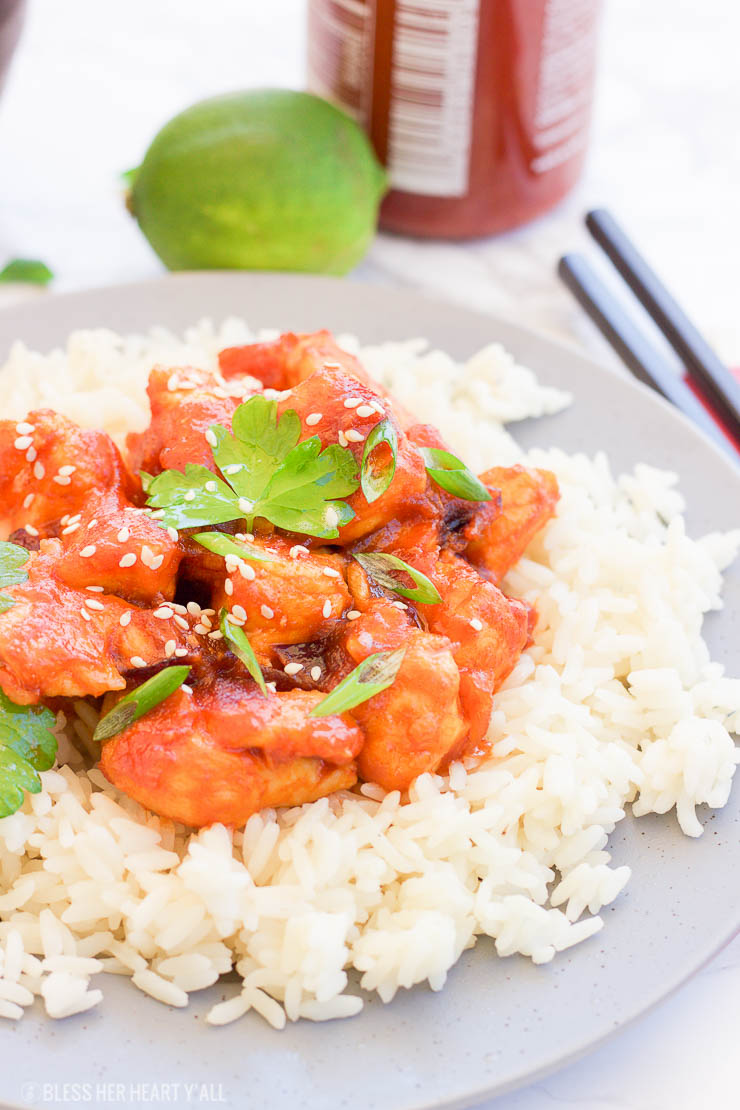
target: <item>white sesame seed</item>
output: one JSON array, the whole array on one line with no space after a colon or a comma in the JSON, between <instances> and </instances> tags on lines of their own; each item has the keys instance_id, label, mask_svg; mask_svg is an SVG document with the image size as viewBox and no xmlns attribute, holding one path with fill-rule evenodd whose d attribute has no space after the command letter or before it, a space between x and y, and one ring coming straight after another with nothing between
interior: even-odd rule
<instances>
[{"instance_id":1,"label":"white sesame seed","mask_svg":"<svg viewBox=\"0 0 740 1110\"><path fill-rule=\"evenodd\" d=\"M40 461L36 461L34 465L33 473L35 478L40 481L44 478L45 474L45 467Z\"/></svg>"},{"instance_id":2,"label":"white sesame seed","mask_svg":"<svg viewBox=\"0 0 740 1110\"><path fill-rule=\"evenodd\" d=\"M370 417L374 414L375 410L372 406L367 404L363 404L356 409L356 412L359 417L364 418Z\"/></svg>"},{"instance_id":3,"label":"white sesame seed","mask_svg":"<svg viewBox=\"0 0 740 1110\"><path fill-rule=\"evenodd\" d=\"M127 609L121 616L119 620L120 627L125 627L129 625L131 621L132 617L132 611Z\"/></svg>"},{"instance_id":4,"label":"white sesame seed","mask_svg":"<svg viewBox=\"0 0 740 1110\"><path fill-rule=\"evenodd\" d=\"M237 604L233 606L232 611L235 616L242 621L246 621L247 617L247 613L243 606ZM272 611L270 611L270 616L272 616Z\"/></svg>"},{"instance_id":5,"label":"white sesame seed","mask_svg":"<svg viewBox=\"0 0 740 1110\"><path fill-rule=\"evenodd\" d=\"M341 428L338 432L338 441L340 446L344 448L348 447L348 441L346 436Z\"/></svg>"},{"instance_id":6,"label":"white sesame seed","mask_svg":"<svg viewBox=\"0 0 740 1110\"><path fill-rule=\"evenodd\" d=\"M339 516L335 509L330 506L326 508L325 517L325 522L328 528L336 528L339 521Z\"/></svg>"},{"instance_id":7,"label":"white sesame seed","mask_svg":"<svg viewBox=\"0 0 740 1110\"><path fill-rule=\"evenodd\" d=\"M330 617L332 612L332 607L330 599L326 599L323 606L322 610L322 614L325 619Z\"/></svg>"},{"instance_id":8,"label":"white sesame seed","mask_svg":"<svg viewBox=\"0 0 740 1110\"><path fill-rule=\"evenodd\" d=\"M39 531L34 526L29 523L24 524L24 529L31 537L36 537L39 535Z\"/></svg>"},{"instance_id":9,"label":"white sesame seed","mask_svg":"<svg viewBox=\"0 0 740 1110\"><path fill-rule=\"evenodd\" d=\"M178 389L179 385L179 380L178 375L174 374L169 377L167 384L168 391L173 392Z\"/></svg>"},{"instance_id":10,"label":"white sesame seed","mask_svg":"<svg viewBox=\"0 0 740 1110\"><path fill-rule=\"evenodd\" d=\"M187 620L183 617L178 614L176 614L174 618L175 623L181 628L187 630L189 629L189 624Z\"/></svg>"},{"instance_id":11,"label":"white sesame seed","mask_svg":"<svg viewBox=\"0 0 740 1110\"><path fill-rule=\"evenodd\" d=\"M128 552L123 555L119 561L119 567L123 569L134 566L137 560L136 554L132 552Z\"/></svg>"},{"instance_id":12,"label":"white sesame seed","mask_svg":"<svg viewBox=\"0 0 740 1110\"><path fill-rule=\"evenodd\" d=\"M34 445L30 446L26 453L26 461L29 463L33 463L37 458L37 451Z\"/></svg>"},{"instance_id":13,"label":"white sesame seed","mask_svg":"<svg viewBox=\"0 0 740 1110\"><path fill-rule=\"evenodd\" d=\"M65 465L60 467L58 473L63 476L70 476L76 471L77 467L73 465Z\"/></svg>"},{"instance_id":14,"label":"white sesame seed","mask_svg":"<svg viewBox=\"0 0 740 1110\"><path fill-rule=\"evenodd\" d=\"M217 483L214 481L207 481L205 485L206 491L210 493L217 493Z\"/></svg>"},{"instance_id":15,"label":"white sesame seed","mask_svg":"<svg viewBox=\"0 0 740 1110\"><path fill-rule=\"evenodd\" d=\"M359 619L362 615L360 611L356 610L351 610L346 614L347 620L352 621Z\"/></svg>"},{"instance_id":16,"label":"white sesame seed","mask_svg":"<svg viewBox=\"0 0 740 1110\"><path fill-rule=\"evenodd\" d=\"M266 619L273 619L274 615L274 611L267 605L263 604L260 609L262 616Z\"/></svg>"},{"instance_id":17,"label":"white sesame seed","mask_svg":"<svg viewBox=\"0 0 740 1110\"><path fill-rule=\"evenodd\" d=\"M268 690L272 693L275 694L277 690L276 683L274 682L266 682L265 685Z\"/></svg>"},{"instance_id":18,"label":"white sesame seed","mask_svg":"<svg viewBox=\"0 0 740 1110\"><path fill-rule=\"evenodd\" d=\"M85 590L92 593L104 593L105 591L104 587L99 585L85 585Z\"/></svg>"},{"instance_id":19,"label":"white sesame seed","mask_svg":"<svg viewBox=\"0 0 740 1110\"><path fill-rule=\"evenodd\" d=\"M187 612L186 607L180 604L176 603L171 603L171 606L175 612L179 614L184 616Z\"/></svg>"},{"instance_id":20,"label":"white sesame seed","mask_svg":"<svg viewBox=\"0 0 740 1110\"><path fill-rule=\"evenodd\" d=\"M14 445L15 449L24 452L32 445L32 438L27 435L22 435L15 439Z\"/></svg>"},{"instance_id":21,"label":"white sesame seed","mask_svg":"<svg viewBox=\"0 0 740 1110\"><path fill-rule=\"evenodd\" d=\"M204 624L198 622L194 627L193 631L199 635L206 635L209 630Z\"/></svg>"},{"instance_id":22,"label":"white sesame seed","mask_svg":"<svg viewBox=\"0 0 740 1110\"><path fill-rule=\"evenodd\" d=\"M226 475L233 475L239 472L242 468L242 464L230 464L223 467L223 473Z\"/></svg>"},{"instance_id":23,"label":"white sesame seed","mask_svg":"<svg viewBox=\"0 0 740 1110\"><path fill-rule=\"evenodd\" d=\"M317 665L313 666L310 672L311 677L314 681L318 681L321 676L321 667Z\"/></svg>"},{"instance_id":24,"label":"white sesame seed","mask_svg":"<svg viewBox=\"0 0 740 1110\"><path fill-rule=\"evenodd\" d=\"M205 625L207 629L211 629L213 626L211 618L203 611L201 614L201 623Z\"/></svg>"},{"instance_id":25,"label":"white sesame seed","mask_svg":"<svg viewBox=\"0 0 740 1110\"><path fill-rule=\"evenodd\" d=\"M346 431L345 436L348 442L360 443L364 441L365 435L361 431L354 429L350 429Z\"/></svg>"},{"instance_id":26,"label":"white sesame seed","mask_svg":"<svg viewBox=\"0 0 740 1110\"><path fill-rule=\"evenodd\" d=\"M69 515L67 523L71 525L72 524L80 522L82 514L79 513L74 515Z\"/></svg>"},{"instance_id":27,"label":"white sesame seed","mask_svg":"<svg viewBox=\"0 0 740 1110\"><path fill-rule=\"evenodd\" d=\"M57 474L52 477L52 479L54 482L62 486L66 486L71 484L71 477L64 475Z\"/></svg>"},{"instance_id":28,"label":"white sesame seed","mask_svg":"<svg viewBox=\"0 0 740 1110\"><path fill-rule=\"evenodd\" d=\"M183 497L186 502L192 502L195 498L195 490L188 490Z\"/></svg>"},{"instance_id":29,"label":"white sesame seed","mask_svg":"<svg viewBox=\"0 0 740 1110\"><path fill-rule=\"evenodd\" d=\"M217 630L209 633L207 637L211 640L219 640L223 639L223 634L221 631Z\"/></svg>"},{"instance_id":30,"label":"white sesame seed","mask_svg":"<svg viewBox=\"0 0 740 1110\"><path fill-rule=\"evenodd\" d=\"M242 627L245 622L241 620L232 613L228 613L226 618L229 623L238 627Z\"/></svg>"},{"instance_id":31,"label":"white sesame seed","mask_svg":"<svg viewBox=\"0 0 740 1110\"><path fill-rule=\"evenodd\" d=\"M204 616L211 617L215 615L215 609L211 608L205 608L201 610L201 615Z\"/></svg>"},{"instance_id":32,"label":"white sesame seed","mask_svg":"<svg viewBox=\"0 0 740 1110\"><path fill-rule=\"evenodd\" d=\"M96 518L95 518L89 522L86 527L89 530L95 527L98 523Z\"/></svg>"},{"instance_id":33,"label":"white sesame seed","mask_svg":"<svg viewBox=\"0 0 740 1110\"><path fill-rule=\"evenodd\" d=\"M305 422L307 426L314 426L318 424L323 418L323 413L315 412L310 414L306 417Z\"/></svg>"},{"instance_id":34,"label":"white sesame seed","mask_svg":"<svg viewBox=\"0 0 740 1110\"><path fill-rule=\"evenodd\" d=\"M176 649L174 655L179 658L182 658L188 655L188 649L184 647Z\"/></svg>"},{"instance_id":35,"label":"white sesame seed","mask_svg":"<svg viewBox=\"0 0 740 1110\"><path fill-rule=\"evenodd\" d=\"M404 603L400 601L395 601L390 604L394 607L400 610L407 610L408 606Z\"/></svg>"},{"instance_id":36,"label":"white sesame seed","mask_svg":"<svg viewBox=\"0 0 740 1110\"><path fill-rule=\"evenodd\" d=\"M23 504L23 508L26 509L30 507L34 500L36 495L33 493L29 493L24 499Z\"/></svg>"},{"instance_id":37,"label":"white sesame seed","mask_svg":"<svg viewBox=\"0 0 740 1110\"><path fill-rule=\"evenodd\" d=\"M256 579L256 573L253 567L241 559L238 564L238 569L241 576L250 582Z\"/></svg>"},{"instance_id":38,"label":"white sesame seed","mask_svg":"<svg viewBox=\"0 0 740 1110\"><path fill-rule=\"evenodd\" d=\"M64 526L65 525L69 524L70 520L70 516L69 514L65 514L61 519L60 523Z\"/></svg>"},{"instance_id":39,"label":"white sesame seed","mask_svg":"<svg viewBox=\"0 0 740 1110\"><path fill-rule=\"evenodd\" d=\"M240 498L238 502L238 506L240 511L247 514L251 511L251 505L249 501L244 498Z\"/></svg>"},{"instance_id":40,"label":"white sesame seed","mask_svg":"<svg viewBox=\"0 0 740 1110\"><path fill-rule=\"evenodd\" d=\"M142 657L138 656L132 656L130 660L131 665L138 668L146 667L148 665Z\"/></svg>"},{"instance_id":41,"label":"white sesame seed","mask_svg":"<svg viewBox=\"0 0 740 1110\"><path fill-rule=\"evenodd\" d=\"M171 658L174 654L176 649L176 640L170 638L165 644L165 654L167 658Z\"/></svg>"},{"instance_id":42,"label":"white sesame seed","mask_svg":"<svg viewBox=\"0 0 740 1110\"><path fill-rule=\"evenodd\" d=\"M93 556L97 550L96 545L92 544L84 547L79 553L81 558L89 558Z\"/></svg>"},{"instance_id":43,"label":"white sesame seed","mask_svg":"<svg viewBox=\"0 0 740 1110\"><path fill-rule=\"evenodd\" d=\"M16 425L16 431L19 436L26 435L31 435L35 430L35 426L27 422L21 422Z\"/></svg>"},{"instance_id":44,"label":"white sesame seed","mask_svg":"<svg viewBox=\"0 0 740 1110\"><path fill-rule=\"evenodd\" d=\"M324 567L322 572L326 577L335 579L339 579L341 576L339 572L333 568L329 567Z\"/></svg>"},{"instance_id":45,"label":"white sesame seed","mask_svg":"<svg viewBox=\"0 0 740 1110\"><path fill-rule=\"evenodd\" d=\"M89 613L83 607L80 611L81 616L87 621L91 621L91 617Z\"/></svg>"},{"instance_id":46,"label":"white sesame seed","mask_svg":"<svg viewBox=\"0 0 740 1110\"><path fill-rule=\"evenodd\" d=\"M117 535L117 541L121 543L127 542L131 535L129 527L124 526L120 530Z\"/></svg>"},{"instance_id":47,"label":"white sesame seed","mask_svg":"<svg viewBox=\"0 0 740 1110\"><path fill-rule=\"evenodd\" d=\"M185 694L192 695L193 691L192 687L190 685L183 683L180 688Z\"/></svg>"},{"instance_id":48,"label":"white sesame seed","mask_svg":"<svg viewBox=\"0 0 740 1110\"><path fill-rule=\"evenodd\" d=\"M228 553L225 557L226 570L230 573L236 571L240 561L239 557L232 553Z\"/></svg>"},{"instance_id":49,"label":"white sesame seed","mask_svg":"<svg viewBox=\"0 0 740 1110\"><path fill-rule=\"evenodd\" d=\"M179 538L179 534L177 530L172 526L168 526L166 530L169 537L173 542L178 542Z\"/></svg>"},{"instance_id":50,"label":"white sesame seed","mask_svg":"<svg viewBox=\"0 0 740 1110\"><path fill-rule=\"evenodd\" d=\"M377 400L372 400L370 403L371 407L381 416L385 416L385 410L382 404Z\"/></svg>"},{"instance_id":51,"label":"white sesame seed","mask_svg":"<svg viewBox=\"0 0 740 1110\"><path fill-rule=\"evenodd\" d=\"M225 593L229 596L233 596L233 588L234 590L233 584L231 580L227 578L224 582L224 589Z\"/></svg>"},{"instance_id":52,"label":"white sesame seed","mask_svg":"<svg viewBox=\"0 0 740 1110\"><path fill-rule=\"evenodd\" d=\"M205 438L208 443L211 447L215 447L219 444L216 436L212 429L208 428L205 433Z\"/></svg>"},{"instance_id":53,"label":"white sesame seed","mask_svg":"<svg viewBox=\"0 0 740 1110\"><path fill-rule=\"evenodd\" d=\"M298 673L303 669L303 665L299 663L295 662L290 662L284 666L284 673L290 676L294 675Z\"/></svg>"},{"instance_id":54,"label":"white sesame seed","mask_svg":"<svg viewBox=\"0 0 740 1110\"><path fill-rule=\"evenodd\" d=\"M309 549L303 545L297 544L291 547L289 551L290 558L297 558L299 554L309 555Z\"/></svg>"},{"instance_id":55,"label":"white sesame seed","mask_svg":"<svg viewBox=\"0 0 740 1110\"><path fill-rule=\"evenodd\" d=\"M362 403L362 398L353 396L352 397L346 398L343 403L345 408L350 409L355 408Z\"/></svg>"},{"instance_id":56,"label":"white sesame seed","mask_svg":"<svg viewBox=\"0 0 740 1110\"><path fill-rule=\"evenodd\" d=\"M155 556L150 560L149 566L151 570L155 571L161 568L164 561L164 554L159 555Z\"/></svg>"},{"instance_id":57,"label":"white sesame seed","mask_svg":"<svg viewBox=\"0 0 740 1110\"><path fill-rule=\"evenodd\" d=\"M90 609L96 611L104 611L104 606L101 602L91 598L85 600L84 604Z\"/></svg>"},{"instance_id":58,"label":"white sesame seed","mask_svg":"<svg viewBox=\"0 0 740 1110\"><path fill-rule=\"evenodd\" d=\"M187 612L194 616L198 616L201 612L201 607L198 603L194 601L187 602L186 608Z\"/></svg>"},{"instance_id":59,"label":"white sesame seed","mask_svg":"<svg viewBox=\"0 0 740 1110\"><path fill-rule=\"evenodd\" d=\"M172 609L167 606L162 606L152 613L154 617L161 620L168 620L173 618L174 614Z\"/></svg>"},{"instance_id":60,"label":"white sesame seed","mask_svg":"<svg viewBox=\"0 0 740 1110\"><path fill-rule=\"evenodd\" d=\"M153 512L151 508L147 507L141 510L144 514L145 513L149 514L152 520L162 520L165 515L165 509L159 509L154 511Z\"/></svg>"},{"instance_id":61,"label":"white sesame seed","mask_svg":"<svg viewBox=\"0 0 740 1110\"><path fill-rule=\"evenodd\" d=\"M479 632L483 630L483 625L481 621L477 618L472 618L469 623L474 630Z\"/></svg>"}]
</instances>

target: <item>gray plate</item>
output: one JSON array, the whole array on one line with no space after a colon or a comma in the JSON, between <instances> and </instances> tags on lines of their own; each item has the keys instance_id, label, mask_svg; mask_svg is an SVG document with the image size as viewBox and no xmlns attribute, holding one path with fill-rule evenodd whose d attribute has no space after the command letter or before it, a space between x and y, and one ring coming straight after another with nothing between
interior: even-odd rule
<instances>
[{"instance_id":1,"label":"gray plate","mask_svg":"<svg viewBox=\"0 0 740 1110\"><path fill-rule=\"evenodd\" d=\"M399 994L389 1007L372 998L356 1019L319 1025L302 1022L278 1034L251 1016L223 1029L209 1028L202 1019L209 1005L236 990L228 984L203 992L187 1010L166 1010L116 977L106 977L104 1001L96 1011L60 1022L45 1021L38 1007L17 1026L1 1023L0 1098L13 1105L44 1106L70 1100L74 1093L42 1084L89 1084L76 1096L96 1105L140 1106L147 1093L136 1084L169 1083L170 1101L187 1105L186 1083L212 1085L190 1092L192 1103L246 1107L405 1110L466 1106L533 1080L582 1054L663 999L712 956L740 927L740 794L736 791L729 805L714 816L703 814L707 829L699 841L682 837L672 816L623 821L611 841L616 864L629 863L635 872L626 892L605 913L605 931L546 966L534 967L526 958L497 959L492 944L484 939L453 968L443 994L420 988ZM245 315L254 325L306 331L324 327L355 332L366 342L424 335L456 356L465 356L498 339L547 383L571 389L577 401L566 413L516 427L520 442L591 452L605 448L617 469L642 461L679 471L690 508L689 525L694 533L738 524L740 477L734 468L677 413L646 389L541 336L499 320L395 290L328 279L276 275L204 274L172 276L159 281L50 298L0 313L0 364L15 337L43 350L60 343L74 327L106 326L121 331L144 329L157 322L179 330L203 316ZM740 672L740 573L737 568L727 577L725 611L706 620L713 653L735 673ZM123 1083L120 1089L95 1090L98 1083Z\"/></svg>"}]
</instances>

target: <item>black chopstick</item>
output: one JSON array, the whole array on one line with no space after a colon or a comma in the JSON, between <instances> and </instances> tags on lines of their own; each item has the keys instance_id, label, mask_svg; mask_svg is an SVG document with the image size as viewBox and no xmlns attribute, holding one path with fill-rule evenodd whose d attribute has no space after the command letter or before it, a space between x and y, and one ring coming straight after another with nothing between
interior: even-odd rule
<instances>
[{"instance_id":1,"label":"black chopstick","mask_svg":"<svg viewBox=\"0 0 740 1110\"><path fill-rule=\"evenodd\" d=\"M640 381L659 392L737 462L737 453L698 399L662 355L636 326L584 257L577 253L570 253L559 259L558 270L560 277L623 361Z\"/></svg>"},{"instance_id":2,"label":"black chopstick","mask_svg":"<svg viewBox=\"0 0 740 1110\"><path fill-rule=\"evenodd\" d=\"M611 214L606 209L597 209L588 213L585 221L590 234L606 254L682 360L689 375L723 421L731 435L740 441L740 385L689 319Z\"/></svg>"}]
</instances>

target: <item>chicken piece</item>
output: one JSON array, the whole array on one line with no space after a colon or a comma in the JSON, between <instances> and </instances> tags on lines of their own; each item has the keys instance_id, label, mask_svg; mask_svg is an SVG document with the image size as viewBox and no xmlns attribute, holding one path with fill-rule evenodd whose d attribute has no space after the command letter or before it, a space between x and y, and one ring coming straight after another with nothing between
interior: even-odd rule
<instances>
[{"instance_id":1,"label":"chicken piece","mask_svg":"<svg viewBox=\"0 0 740 1110\"><path fill-rule=\"evenodd\" d=\"M302 439L317 435L321 440L322 448L338 442L351 450L360 469L367 436L386 415L395 423L398 440L398 448L395 474L390 486L376 501L369 504L360 488L346 500L356 514L350 523L340 529L339 544L348 544L375 530L391 518L404 516L413 506L414 501L424 495L427 485L427 478L423 460L406 438L400 427L389 402L382 400L376 390L358 380L342 368L321 367L291 390L290 395L278 403L279 412L293 408L302 419ZM381 443L376 449L375 462L390 460L390 447Z\"/></svg>"},{"instance_id":2,"label":"chicken piece","mask_svg":"<svg viewBox=\"0 0 740 1110\"><path fill-rule=\"evenodd\" d=\"M102 748L100 767L112 783L131 797L158 814L196 827L218 822L237 827L265 806L301 805L355 784L356 772L353 758L364 741L360 729L347 717L309 718L308 713L322 698L322 694L296 691L265 697L240 683L220 680L195 688L192 695L180 690Z\"/></svg>"},{"instance_id":3,"label":"chicken piece","mask_svg":"<svg viewBox=\"0 0 740 1110\"><path fill-rule=\"evenodd\" d=\"M358 664L375 652L405 647L405 654L394 683L384 691L352 709L351 714L361 725L365 735L365 742L357 759L360 778L377 783L387 790L406 790L419 774L436 769L460 750L468 731L461 709L459 695L460 676L448 642L444 637L423 632L413 626L408 612L396 608L384 597L367 602L361 617L348 625L342 639L342 645L353 664Z\"/></svg>"},{"instance_id":4,"label":"chicken piece","mask_svg":"<svg viewBox=\"0 0 740 1110\"><path fill-rule=\"evenodd\" d=\"M529 634L529 610L521 602L509 599L493 584L485 580L464 560L450 554L443 554L432 579L442 598L441 604L418 606L432 632L446 637L452 646L452 654L460 672L460 700L470 727L467 749L472 751L481 743L488 729L494 693L512 670L528 640Z\"/></svg>"},{"instance_id":5,"label":"chicken piece","mask_svg":"<svg viewBox=\"0 0 740 1110\"><path fill-rule=\"evenodd\" d=\"M57 576L69 586L83 589L90 585L103 587L104 591L132 600L153 604L174 599L179 565L183 556L181 544L145 512L110 496L92 499L79 521L68 526L62 533L64 549L55 568Z\"/></svg>"},{"instance_id":6,"label":"chicken piece","mask_svg":"<svg viewBox=\"0 0 740 1110\"><path fill-rule=\"evenodd\" d=\"M490 503L486 504L463 532L467 541L466 556L491 581L500 582L522 555L534 536L554 514L559 497L557 480L550 471L527 468L517 465L508 468L494 467L480 476L484 484L500 491L502 503L500 512Z\"/></svg>"},{"instance_id":7,"label":"chicken piece","mask_svg":"<svg viewBox=\"0 0 740 1110\"><path fill-rule=\"evenodd\" d=\"M82 511L92 493L104 490L120 490L124 495L133 496L134 484L113 441L103 432L84 430L52 410L39 410L30 413L25 422L0 421L0 535L6 535L30 525L33 532L48 536L62 519Z\"/></svg>"},{"instance_id":8,"label":"chicken piece","mask_svg":"<svg viewBox=\"0 0 740 1110\"><path fill-rule=\"evenodd\" d=\"M195 637L184 637L182 629L169 620L157 619L152 611L138 609L113 596L70 588L57 577L55 568L63 549L59 540L42 541L40 553L32 554L24 568L28 575L26 582L4 588L3 593L14 601L13 607L0 614L0 686L16 704L35 704L43 698L98 696L110 690L123 690L126 685L126 676L158 665L170 658L176 649L198 644Z\"/></svg>"},{"instance_id":9,"label":"chicken piece","mask_svg":"<svg viewBox=\"0 0 740 1110\"><path fill-rule=\"evenodd\" d=\"M151 372L147 391L150 401L152 417L149 427L143 433L130 433L126 440L132 469L157 474L166 469L184 470L187 463L203 465L215 472L216 468L205 434L212 423L230 428L233 414L241 399L229 395L213 374L192 368L168 369L158 367Z\"/></svg>"},{"instance_id":10,"label":"chicken piece","mask_svg":"<svg viewBox=\"0 0 740 1110\"><path fill-rule=\"evenodd\" d=\"M337 554L309 551L304 547L276 534L269 537L256 537L254 548L270 557L270 562L244 561L239 569L229 572L221 559L222 573L210 579L214 586L212 604L218 613L224 607L237 619L247 617L243 626L258 657L268 662L271 658L273 645L307 643L328 635L338 618L352 606L345 579L346 558Z\"/></svg>"}]
</instances>

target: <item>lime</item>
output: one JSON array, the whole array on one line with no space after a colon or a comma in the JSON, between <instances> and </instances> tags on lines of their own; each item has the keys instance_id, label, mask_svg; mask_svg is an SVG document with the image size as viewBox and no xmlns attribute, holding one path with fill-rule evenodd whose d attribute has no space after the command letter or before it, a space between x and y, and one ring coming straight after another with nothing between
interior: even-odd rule
<instances>
[{"instance_id":1,"label":"lime","mask_svg":"<svg viewBox=\"0 0 740 1110\"><path fill-rule=\"evenodd\" d=\"M154 138L140 167L133 173L128 205L154 250L169 269L261 269L345 273L362 258L375 232L378 205L387 187L385 175L363 130L349 117L323 99L301 92L268 89L244 91L212 98L193 105L166 124Z\"/></svg>"}]
</instances>

